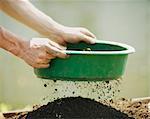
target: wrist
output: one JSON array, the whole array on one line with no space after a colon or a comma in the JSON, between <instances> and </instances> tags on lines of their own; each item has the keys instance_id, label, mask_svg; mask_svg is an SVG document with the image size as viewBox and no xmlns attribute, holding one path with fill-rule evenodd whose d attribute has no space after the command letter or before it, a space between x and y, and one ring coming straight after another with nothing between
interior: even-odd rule
<instances>
[{"instance_id":1,"label":"wrist","mask_svg":"<svg viewBox=\"0 0 150 119\"><path fill-rule=\"evenodd\" d=\"M23 39L17 36L12 33L1 27L0 30L0 47L5 50L8 51L13 54L17 56L20 56L21 53L25 46L24 47L25 41Z\"/></svg>"},{"instance_id":2,"label":"wrist","mask_svg":"<svg viewBox=\"0 0 150 119\"><path fill-rule=\"evenodd\" d=\"M21 56L24 50L24 42L20 40L16 39L14 40L12 41L14 42L7 41L3 44L2 48L6 50L7 51L8 51L14 55L18 57L22 57Z\"/></svg>"},{"instance_id":3,"label":"wrist","mask_svg":"<svg viewBox=\"0 0 150 119\"><path fill-rule=\"evenodd\" d=\"M17 48L15 49L13 54L17 56L18 57L23 58L23 56L26 51L30 46L30 41L27 41L23 39L22 40L18 40L17 43ZM15 52L15 50L16 50L16 51ZM17 54L14 54L15 53Z\"/></svg>"},{"instance_id":4,"label":"wrist","mask_svg":"<svg viewBox=\"0 0 150 119\"><path fill-rule=\"evenodd\" d=\"M44 31L43 35L48 38L49 38L53 41L58 43L62 45L63 45L67 44L65 43L65 39L63 39L67 36L64 36L66 29L65 31L66 27L62 25L55 22L55 23L52 24L47 26L47 27Z\"/></svg>"},{"instance_id":5,"label":"wrist","mask_svg":"<svg viewBox=\"0 0 150 119\"><path fill-rule=\"evenodd\" d=\"M63 31L64 28L66 28L62 25L55 22L53 24L50 22L51 25L48 25L46 32L47 30L47 34L46 35L53 38L55 35L60 35Z\"/></svg>"}]
</instances>

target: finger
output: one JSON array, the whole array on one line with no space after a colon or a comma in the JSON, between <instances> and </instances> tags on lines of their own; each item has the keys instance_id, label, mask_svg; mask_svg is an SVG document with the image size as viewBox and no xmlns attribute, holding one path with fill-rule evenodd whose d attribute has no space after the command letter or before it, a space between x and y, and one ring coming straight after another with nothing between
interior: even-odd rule
<instances>
[{"instance_id":1,"label":"finger","mask_svg":"<svg viewBox=\"0 0 150 119\"><path fill-rule=\"evenodd\" d=\"M81 30L82 33L88 36L96 39L96 36L88 30L86 29Z\"/></svg>"},{"instance_id":2,"label":"finger","mask_svg":"<svg viewBox=\"0 0 150 119\"><path fill-rule=\"evenodd\" d=\"M61 58L66 58L67 56L67 55L57 48L52 46L48 44L46 45L46 49L48 53L53 55L54 56Z\"/></svg>"},{"instance_id":3,"label":"finger","mask_svg":"<svg viewBox=\"0 0 150 119\"><path fill-rule=\"evenodd\" d=\"M41 64L47 64L52 60L48 59L38 59L36 62L39 64L43 63Z\"/></svg>"},{"instance_id":4,"label":"finger","mask_svg":"<svg viewBox=\"0 0 150 119\"><path fill-rule=\"evenodd\" d=\"M51 45L54 47L55 47L61 50L65 50L67 48L63 46L58 44L55 42L50 40L49 43Z\"/></svg>"},{"instance_id":5,"label":"finger","mask_svg":"<svg viewBox=\"0 0 150 119\"><path fill-rule=\"evenodd\" d=\"M48 68L50 65L51 64L38 64L36 68Z\"/></svg>"},{"instance_id":6,"label":"finger","mask_svg":"<svg viewBox=\"0 0 150 119\"><path fill-rule=\"evenodd\" d=\"M53 59L57 57L48 53L46 53L46 58L49 59Z\"/></svg>"},{"instance_id":7,"label":"finger","mask_svg":"<svg viewBox=\"0 0 150 119\"><path fill-rule=\"evenodd\" d=\"M41 59L53 59L57 56L53 56L52 54L47 53L46 47L45 49L44 47L45 52L42 52L41 55L40 53L38 57Z\"/></svg>"},{"instance_id":8,"label":"finger","mask_svg":"<svg viewBox=\"0 0 150 119\"><path fill-rule=\"evenodd\" d=\"M82 41L87 42L85 43L95 44L96 40L95 42L95 39L83 34L81 34L81 37Z\"/></svg>"}]
</instances>

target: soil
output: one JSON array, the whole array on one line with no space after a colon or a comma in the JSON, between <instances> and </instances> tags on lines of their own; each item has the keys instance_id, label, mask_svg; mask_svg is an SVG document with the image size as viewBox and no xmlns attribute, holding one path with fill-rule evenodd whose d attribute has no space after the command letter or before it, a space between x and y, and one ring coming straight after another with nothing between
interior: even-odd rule
<instances>
[{"instance_id":1,"label":"soil","mask_svg":"<svg viewBox=\"0 0 150 119\"><path fill-rule=\"evenodd\" d=\"M50 102L48 103L44 103L48 105L46 105L40 104L44 106L42 106L38 105L34 107L32 112L28 112L16 113L12 115L7 114L5 115L6 119L67 119L76 118L81 119L85 118L86 119L95 119L93 118L102 119L134 119L132 118L139 119L150 119L150 99L148 99L137 101L128 100L123 98L119 100L113 100L113 98L116 94L116 93L120 92L117 87L119 86L120 82L119 80L114 81L96 82L92 83L92 82L79 82L71 83L73 82L68 82L62 83L64 82L53 80L55 81L48 82L44 82L44 87L49 90L48 91L52 95L49 95L43 98L43 101ZM94 100L92 100L93 98L94 96Z\"/></svg>"},{"instance_id":2,"label":"soil","mask_svg":"<svg viewBox=\"0 0 150 119\"><path fill-rule=\"evenodd\" d=\"M69 119L73 118L78 119L133 119L135 118L128 117L128 115L111 107L98 102L97 101L86 98L78 97L66 97L68 98L64 98L56 100L52 102L50 102L46 105L44 105L37 109L33 111L26 114L22 114L18 117L15 118L17 119L54 119Z\"/></svg>"},{"instance_id":3,"label":"soil","mask_svg":"<svg viewBox=\"0 0 150 119\"><path fill-rule=\"evenodd\" d=\"M121 112L125 113L130 116L135 118L136 119L150 119L150 108L147 106L150 105L150 99L148 99L136 101L128 100L123 98L119 100L108 100L106 101L105 99L105 102L101 102L100 105L105 105L110 106L116 109L117 110L121 110L118 112L122 111ZM7 114L3 115L7 118L5 119L26 119L27 115L27 113L29 117L29 114L31 117L32 112L28 113L29 112L25 112L21 113L17 113L12 115ZM37 110L39 111L42 107L42 109L46 108L46 106L51 104L52 103L48 103L48 104L41 107L38 105L34 106L34 111L33 111L34 113L38 111L35 111ZM54 105L54 102L53 103Z\"/></svg>"},{"instance_id":4,"label":"soil","mask_svg":"<svg viewBox=\"0 0 150 119\"><path fill-rule=\"evenodd\" d=\"M106 105L110 106L127 114L132 117L136 118L137 119L150 119L150 99L138 100L136 101L128 100L124 98L123 98L119 100L112 100L106 101L105 99L105 102L100 102Z\"/></svg>"}]
</instances>

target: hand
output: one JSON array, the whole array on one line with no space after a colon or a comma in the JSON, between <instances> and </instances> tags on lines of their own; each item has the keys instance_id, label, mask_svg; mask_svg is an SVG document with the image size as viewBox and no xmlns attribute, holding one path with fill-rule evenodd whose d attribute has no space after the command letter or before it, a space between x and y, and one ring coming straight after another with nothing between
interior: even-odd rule
<instances>
[{"instance_id":1,"label":"hand","mask_svg":"<svg viewBox=\"0 0 150 119\"><path fill-rule=\"evenodd\" d=\"M95 39L96 39L95 35L90 32L90 31L85 28L79 27L68 27L61 26L61 27L57 29L59 29L58 32L55 32L57 33L49 37L52 39L52 40L62 45L66 45L66 43L77 43L81 41L83 41L87 43L93 44L95 43Z\"/></svg>"},{"instance_id":2,"label":"hand","mask_svg":"<svg viewBox=\"0 0 150 119\"><path fill-rule=\"evenodd\" d=\"M56 57L62 58L66 58L67 56L66 54L61 51L65 49L65 47L63 47L52 41L48 39L42 38L33 38L32 40L25 42L24 42L22 51L20 53L19 57L21 58L30 65L35 68L45 68L49 67L49 62Z\"/></svg>"},{"instance_id":3,"label":"hand","mask_svg":"<svg viewBox=\"0 0 150 119\"><path fill-rule=\"evenodd\" d=\"M91 32L84 28L78 27L67 27L62 25L58 23L48 16L33 6L28 0L24 0L15 2L11 0L0 0L2 5L2 10L11 16L35 30L45 37L48 37L55 42L60 43L58 44L65 45L67 42L72 43L76 43L82 41L89 43L95 43L94 38L95 40L95 37ZM28 12L26 11L27 9L28 11Z\"/></svg>"},{"instance_id":4,"label":"hand","mask_svg":"<svg viewBox=\"0 0 150 119\"><path fill-rule=\"evenodd\" d=\"M0 111L0 119L5 119L2 113Z\"/></svg>"}]
</instances>

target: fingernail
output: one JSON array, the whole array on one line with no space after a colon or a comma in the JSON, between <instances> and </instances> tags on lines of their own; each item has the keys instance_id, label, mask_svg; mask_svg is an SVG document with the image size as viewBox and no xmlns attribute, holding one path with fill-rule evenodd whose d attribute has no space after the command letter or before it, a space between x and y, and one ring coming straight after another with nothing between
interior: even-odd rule
<instances>
[{"instance_id":1,"label":"fingernail","mask_svg":"<svg viewBox=\"0 0 150 119\"><path fill-rule=\"evenodd\" d=\"M91 44L95 44L97 42L95 40L91 40Z\"/></svg>"},{"instance_id":2,"label":"fingernail","mask_svg":"<svg viewBox=\"0 0 150 119\"><path fill-rule=\"evenodd\" d=\"M68 47L63 46L59 46L64 50L68 49L66 48Z\"/></svg>"}]
</instances>

